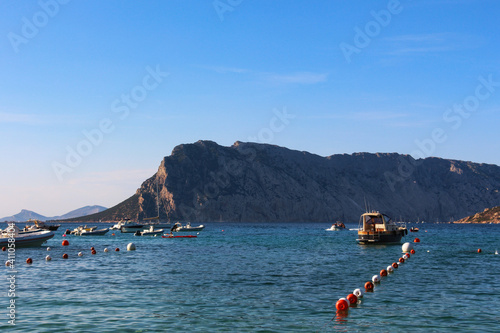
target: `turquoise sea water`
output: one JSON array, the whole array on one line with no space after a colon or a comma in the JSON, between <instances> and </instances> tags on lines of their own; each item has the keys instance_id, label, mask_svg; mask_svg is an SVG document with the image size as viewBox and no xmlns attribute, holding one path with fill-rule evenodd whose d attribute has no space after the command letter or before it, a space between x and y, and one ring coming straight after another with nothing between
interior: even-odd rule
<instances>
[{"instance_id":1,"label":"turquoise sea water","mask_svg":"<svg viewBox=\"0 0 500 333\"><path fill-rule=\"evenodd\" d=\"M118 232L113 236L89 237L67 236L71 246L61 247L65 228L74 229L74 224L63 225L46 245L52 248L48 253L45 246L37 249L16 249L15 304L16 326L8 325L9 287L10 268L2 267L0 322L0 331L39 332L362 332L498 332L500 321L500 256L493 253L500 248L500 225L419 224L420 232L407 235L406 242L419 236L421 243L415 245L416 254L367 294L356 308L351 308L346 316L336 315L335 303L369 280L401 256L401 246L357 246L355 231L325 231L330 225L326 223L255 224L237 223L207 223L206 229L193 239L167 239L135 236ZM128 242L136 243L137 251L126 252ZM24 262L29 256L34 260L31 266ZM97 255L91 255L91 246L96 247ZM44 261L47 254L52 256L52 262ZM8 253L0 252L3 263ZM62 259L62 253L68 253L69 259ZM110 249L109 253L102 252L105 247ZM84 257L76 256L82 250ZM358 225L346 225L354 229Z\"/></svg>"}]
</instances>

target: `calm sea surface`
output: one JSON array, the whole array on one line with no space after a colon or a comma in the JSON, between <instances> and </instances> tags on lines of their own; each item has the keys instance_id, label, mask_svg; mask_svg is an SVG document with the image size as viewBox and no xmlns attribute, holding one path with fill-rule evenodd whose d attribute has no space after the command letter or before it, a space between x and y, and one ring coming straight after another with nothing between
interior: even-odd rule
<instances>
[{"instance_id":1,"label":"calm sea surface","mask_svg":"<svg viewBox=\"0 0 500 333\"><path fill-rule=\"evenodd\" d=\"M65 228L74 229L75 224L63 225L46 245L52 248L16 249L15 300L16 327L8 324L10 268L2 266L0 321L0 331L39 332L370 332L498 332L500 328L500 255L494 255L496 249L500 250L500 225L419 224L420 232L410 234L405 241L419 237L422 241L415 245L416 253L394 273L384 278L372 293L367 293L358 306L350 309L347 316L336 316L335 303L369 280L401 256L401 246L357 246L355 231L325 231L329 223L254 224L238 223L206 223L206 229L193 239L163 239L159 237L136 237L132 233L89 237L67 236L71 246L61 247ZM136 243L137 251L126 252L128 242ZM3 266L8 252L0 252ZM32 266L25 263L29 256L34 260ZM96 247L97 255L91 255L91 246ZM52 256L52 262L44 261L47 254ZM62 259L62 253L68 253L69 259ZM102 251L106 247L110 249L109 254ZM76 256L82 250L84 257ZM354 229L358 225L346 225Z\"/></svg>"}]
</instances>

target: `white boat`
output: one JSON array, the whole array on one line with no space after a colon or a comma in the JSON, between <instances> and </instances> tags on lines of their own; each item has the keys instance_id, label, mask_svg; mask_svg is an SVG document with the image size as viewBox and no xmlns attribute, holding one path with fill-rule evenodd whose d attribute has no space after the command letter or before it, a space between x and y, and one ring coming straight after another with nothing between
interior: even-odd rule
<instances>
[{"instance_id":1,"label":"white boat","mask_svg":"<svg viewBox=\"0 0 500 333\"><path fill-rule=\"evenodd\" d=\"M112 230L121 230L122 226L131 226L138 223L136 223L134 222L129 219L124 219L126 220L122 220L115 224L111 227L109 228Z\"/></svg>"},{"instance_id":2,"label":"white boat","mask_svg":"<svg viewBox=\"0 0 500 333\"><path fill-rule=\"evenodd\" d=\"M154 229L154 226L150 226L149 229L143 230L142 231L138 230L136 231L135 235L138 236L150 236L161 235L164 231L164 229Z\"/></svg>"},{"instance_id":3,"label":"white boat","mask_svg":"<svg viewBox=\"0 0 500 333\"><path fill-rule=\"evenodd\" d=\"M137 231L138 230L142 230L145 226L146 225L138 223L130 220L126 220L121 226L120 229L122 233L133 233Z\"/></svg>"},{"instance_id":4,"label":"white boat","mask_svg":"<svg viewBox=\"0 0 500 333\"><path fill-rule=\"evenodd\" d=\"M86 225L84 226L80 226L71 231L71 234L77 235L79 236L102 235L106 234L109 230L108 228L98 230L96 226L92 227L87 227Z\"/></svg>"},{"instance_id":5,"label":"white boat","mask_svg":"<svg viewBox=\"0 0 500 333\"><path fill-rule=\"evenodd\" d=\"M201 231L204 229L204 225L200 225L196 227L191 226L190 222L187 222L185 226L182 226L182 224L178 222L177 221L171 229L172 232L190 232Z\"/></svg>"},{"instance_id":6,"label":"white boat","mask_svg":"<svg viewBox=\"0 0 500 333\"><path fill-rule=\"evenodd\" d=\"M29 232L25 233L21 232L17 226L13 226L5 229L1 231L0 236L0 247L9 247L9 244L15 244L15 248L28 247L35 247L40 246L50 238L54 237L54 232L47 230L42 230ZM14 242L9 242L9 239L14 239Z\"/></svg>"},{"instance_id":7,"label":"white boat","mask_svg":"<svg viewBox=\"0 0 500 333\"><path fill-rule=\"evenodd\" d=\"M83 236L94 236L105 235L109 230L109 228L106 228L102 229L86 230L82 230L82 232L78 235Z\"/></svg>"},{"instance_id":8,"label":"white boat","mask_svg":"<svg viewBox=\"0 0 500 333\"><path fill-rule=\"evenodd\" d=\"M347 230L344 224L345 223L339 222L334 223L336 224L331 224L333 225L329 228L324 230L328 231L332 231Z\"/></svg>"}]
</instances>

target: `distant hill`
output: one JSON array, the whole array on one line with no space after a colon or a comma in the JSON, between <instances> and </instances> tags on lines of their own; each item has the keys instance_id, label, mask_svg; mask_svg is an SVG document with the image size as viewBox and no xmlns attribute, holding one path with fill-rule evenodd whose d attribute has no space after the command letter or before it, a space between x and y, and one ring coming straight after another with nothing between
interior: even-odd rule
<instances>
[{"instance_id":1,"label":"distant hill","mask_svg":"<svg viewBox=\"0 0 500 333\"><path fill-rule=\"evenodd\" d=\"M23 209L20 213L12 216L1 218L0 222L9 221L24 222L30 219L35 219L43 221L56 220L60 220L65 219L92 214L98 213L108 209L102 206L93 205L95 206L86 206L72 211L60 216L51 217L47 217L31 211Z\"/></svg>"},{"instance_id":2,"label":"distant hill","mask_svg":"<svg viewBox=\"0 0 500 333\"><path fill-rule=\"evenodd\" d=\"M12 216L5 217L0 219L0 222L9 221L22 222L26 221L30 219L35 219L45 221L47 218L44 216L29 210L22 209L21 212Z\"/></svg>"},{"instance_id":3,"label":"distant hill","mask_svg":"<svg viewBox=\"0 0 500 333\"><path fill-rule=\"evenodd\" d=\"M193 144L182 144L174 148L171 154L163 159L156 174L145 181L132 197L104 212L74 219L80 221L115 221L123 218L140 219L156 216L157 184L159 189L160 219L171 221L180 220L198 222L216 221L251 222L283 221L316 222L336 221L357 222L367 203L369 209L378 210L398 219L409 221L451 221L473 214L486 208L500 205L500 166L430 157L416 160L411 156L394 153L361 153L333 155L326 157L266 144L236 142L232 147L224 147L210 141L199 141Z\"/></svg>"},{"instance_id":4,"label":"distant hill","mask_svg":"<svg viewBox=\"0 0 500 333\"><path fill-rule=\"evenodd\" d=\"M497 224L500 223L500 206L496 206L498 207L488 208L484 210L484 211L453 222L456 223L479 223L484 224L489 223L493 223Z\"/></svg>"}]
</instances>

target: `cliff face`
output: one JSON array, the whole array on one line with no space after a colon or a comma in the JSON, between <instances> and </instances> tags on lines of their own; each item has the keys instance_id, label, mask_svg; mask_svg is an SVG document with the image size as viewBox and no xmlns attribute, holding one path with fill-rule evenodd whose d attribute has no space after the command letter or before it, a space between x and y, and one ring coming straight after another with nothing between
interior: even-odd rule
<instances>
[{"instance_id":1,"label":"cliff face","mask_svg":"<svg viewBox=\"0 0 500 333\"><path fill-rule=\"evenodd\" d=\"M370 208L384 212L396 219L402 218L406 220L447 221L460 218L500 204L500 166L434 158L415 160L410 155L357 153L322 157L305 152L295 151L271 145L236 142L232 147L223 147L209 141L199 141L193 144L185 144L175 147L171 155L164 158L156 174L144 182L135 195L122 204L113 207L113 218L117 217L122 206L129 213L128 217L140 219L157 216L156 199L157 182L159 188L160 218L168 220L213 221L326 221L341 220L347 222L356 222L365 210L365 201Z\"/></svg>"},{"instance_id":2,"label":"cliff face","mask_svg":"<svg viewBox=\"0 0 500 333\"><path fill-rule=\"evenodd\" d=\"M500 206L496 206L498 207L488 208L483 211L483 212L472 215L454 222L455 223L478 223L482 224L491 223L499 224L500 222Z\"/></svg>"}]
</instances>

